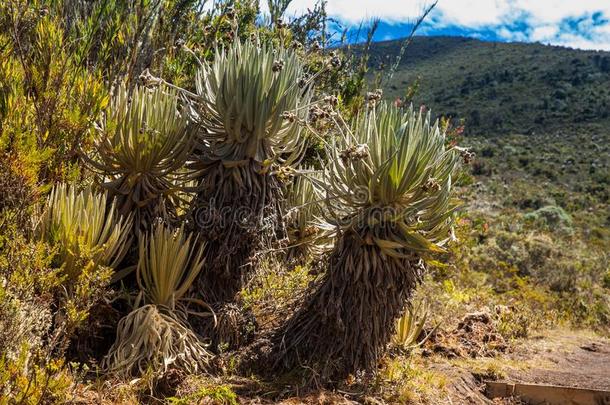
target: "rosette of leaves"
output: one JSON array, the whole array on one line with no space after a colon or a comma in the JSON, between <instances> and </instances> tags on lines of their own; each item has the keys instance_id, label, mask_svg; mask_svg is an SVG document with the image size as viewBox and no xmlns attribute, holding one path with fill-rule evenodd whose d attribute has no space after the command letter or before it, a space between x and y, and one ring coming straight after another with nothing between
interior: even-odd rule
<instances>
[{"instance_id":1,"label":"rosette of leaves","mask_svg":"<svg viewBox=\"0 0 610 405\"><path fill-rule=\"evenodd\" d=\"M423 300L414 305L410 303L401 317L396 322L396 331L392 339L392 343L397 348L407 352L423 344L436 328L421 339L420 338L424 331L424 327L428 318L430 312L430 308L428 303Z\"/></svg>"},{"instance_id":2,"label":"rosette of leaves","mask_svg":"<svg viewBox=\"0 0 610 405\"><path fill-rule=\"evenodd\" d=\"M183 203L180 192L182 180L186 177L184 166L193 146L192 127L185 115L178 110L178 99L175 91L161 88L149 89L136 86L131 93L122 85L115 89L111 103L105 115L98 126L95 153L85 159L91 168L102 176L103 181L101 185L116 200L119 212L125 215L134 212L134 226L138 229L147 229L156 218L175 219L178 207Z\"/></svg>"},{"instance_id":3,"label":"rosette of leaves","mask_svg":"<svg viewBox=\"0 0 610 405\"><path fill-rule=\"evenodd\" d=\"M44 211L37 228L38 236L57 249L55 259L69 281L74 281L80 274L83 269L83 259L89 265L116 268L125 255L131 242L131 216L123 217L117 211L114 201L109 201L106 193L95 192L88 187L79 192L74 185L59 184L53 188L47 199Z\"/></svg>"},{"instance_id":4,"label":"rosette of leaves","mask_svg":"<svg viewBox=\"0 0 610 405\"><path fill-rule=\"evenodd\" d=\"M194 206L194 221L210 240L207 250L209 269L201 285L205 296L214 301L231 300L240 289L252 266L255 250L284 236L280 201L283 197L281 177L300 161L306 145L300 123L306 118L310 94L309 86L303 86L304 65L293 51L245 42L237 41L227 48L217 50L213 63L203 65L198 74L196 84L197 118L202 128L192 167L198 180L198 194Z\"/></svg>"},{"instance_id":5,"label":"rosette of leaves","mask_svg":"<svg viewBox=\"0 0 610 405\"><path fill-rule=\"evenodd\" d=\"M204 265L204 245L197 242L191 235L187 235L183 227L175 231L159 222L150 233L139 238L139 260L137 268L137 279L141 292L137 303L136 308L118 323L116 340L103 362L103 366L109 372L124 376L146 373L150 368L156 372L163 373L172 368L193 373L210 370L209 362L212 356L203 340L191 330L187 320L187 315L212 316L208 306L201 301L185 296ZM195 311L191 310L191 304L197 305L204 310Z\"/></svg>"},{"instance_id":6,"label":"rosette of leaves","mask_svg":"<svg viewBox=\"0 0 610 405\"><path fill-rule=\"evenodd\" d=\"M330 255L327 271L304 304L276 335L276 341L281 347L281 365L293 367L303 362L319 368L323 376L342 376L362 370L373 370L394 333L396 321L400 316L424 270L423 258L441 250L449 238L456 203L451 199L453 179L459 166L460 154L456 149L445 147L445 134L430 119L430 114L424 115L409 109L405 111L383 103L357 117L350 130L346 128L329 149L330 161L325 169L323 185L325 189L326 219L337 230L337 241Z\"/></svg>"}]
</instances>

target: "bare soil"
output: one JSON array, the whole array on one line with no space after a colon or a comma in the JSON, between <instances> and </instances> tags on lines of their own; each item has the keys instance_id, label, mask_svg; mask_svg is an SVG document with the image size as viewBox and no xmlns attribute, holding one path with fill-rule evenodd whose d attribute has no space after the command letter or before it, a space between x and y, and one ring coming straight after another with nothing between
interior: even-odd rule
<instances>
[{"instance_id":1,"label":"bare soil","mask_svg":"<svg viewBox=\"0 0 610 405\"><path fill-rule=\"evenodd\" d=\"M507 381L516 382L553 385L601 390L610 390L610 340L587 332L564 330L555 330L522 342L510 356L518 365L523 365L523 369L506 369Z\"/></svg>"},{"instance_id":2,"label":"bare soil","mask_svg":"<svg viewBox=\"0 0 610 405\"><path fill-rule=\"evenodd\" d=\"M456 404L522 404L517 398L510 398L490 400L484 396L485 386L484 381L497 379L513 383L541 384L600 390L610 390L610 340L590 332L559 329L548 331L519 342L507 352L496 351L495 357L479 356L474 356L472 352L458 357L470 359L463 363L457 357L449 356L442 352L440 354L449 359L456 359L448 362L437 362L432 366L448 377L449 382L446 388L447 403ZM498 376L486 375L480 370L488 370L491 363ZM441 360L436 355L434 359Z\"/></svg>"}]
</instances>

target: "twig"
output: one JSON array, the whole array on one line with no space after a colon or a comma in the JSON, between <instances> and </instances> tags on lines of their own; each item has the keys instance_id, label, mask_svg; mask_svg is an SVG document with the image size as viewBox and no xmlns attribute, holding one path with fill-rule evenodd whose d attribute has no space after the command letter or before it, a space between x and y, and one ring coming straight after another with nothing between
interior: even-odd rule
<instances>
[{"instance_id":1,"label":"twig","mask_svg":"<svg viewBox=\"0 0 610 405\"><path fill-rule=\"evenodd\" d=\"M415 33L420 26L436 6L439 0L435 0L431 5L424 9L422 14L415 22L408 37L404 40L401 46L399 53L396 58L395 62L392 66L388 74L385 78L389 82L392 78L398 67L403 57L407 47L410 45L413 40ZM383 86L383 79L382 81L382 88Z\"/></svg>"}]
</instances>

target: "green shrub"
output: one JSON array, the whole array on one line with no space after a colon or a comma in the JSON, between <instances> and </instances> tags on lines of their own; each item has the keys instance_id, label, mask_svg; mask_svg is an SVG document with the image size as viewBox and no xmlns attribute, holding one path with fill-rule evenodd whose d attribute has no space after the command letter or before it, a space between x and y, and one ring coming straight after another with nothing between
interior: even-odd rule
<instances>
[{"instance_id":1,"label":"green shrub","mask_svg":"<svg viewBox=\"0 0 610 405\"><path fill-rule=\"evenodd\" d=\"M223 385L216 385L212 386L206 386L199 388L199 390L191 394L180 397L172 397L168 398L169 403L175 405L186 405L196 403L208 403L208 402L220 405L237 405L239 402L236 394L229 386Z\"/></svg>"},{"instance_id":2,"label":"green shrub","mask_svg":"<svg viewBox=\"0 0 610 405\"><path fill-rule=\"evenodd\" d=\"M55 356L58 345L52 334L60 329L54 320L57 302L53 297L63 281L59 269L55 269L51 266L54 250L42 242L30 242L18 231L13 227L5 228L2 236L6 237L3 247L0 251L0 404L29 404L50 403L68 398L68 389L73 384L70 374L64 366L64 361Z\"/></svg>"},{"instance_id":3,"label":"green shrub","mask_svg":"<svg viewBox=\"0 0 610 405\"><path fill-rule=\"evenodd\" d=\"M78 149L87 143L87 133L92 124L92 118L97 116L107 103L107 93L101 75L97 72L84 70L72 47L76 41L72 42L64 36L63 21L52 14L41 15L40 9L36 5L12 0L0 3L0 44L0 87L5 108L0 109L0 152L8 152L24 163L26 174L35 182L40 181L44 183L67 179L77 179L79 170Z\"/></svg>"},{"instance_id":4,"label":"green shrub","mask_svg":"<svg viewBox=\"0 0 610 405\"><path fill-rule=\"evenodd\" d=\"M610 270L608 270L604 276L603 280L603 284L604 288L609 289L610 289Z\"/></svg>"},{"instance_id":5,"label":"green shrub","mask_svg":"<svg viewBox=\"0 0 610 405\"><path fill-rule=\"evenodd\" d=\"M38 298L31 301L17 298L9 291L2 289L0 293L0 356L8 360L15 360L23 345L27 344L29 350L38 350L42 346L44 337L46 337L51 327L52 321L52 315L51 308L43 303L42 304Z\"/></svg>"},{"instance_id":6,"label":"green shrub","mask_svg":"<svg viewBox=\"0 0 610 405\"><path fill-rule=\"evenodd\" d=\"M35 181L27 174L27 165L13 153L4 153L0 151L0 250L5 242L5 238L8 234L8 230L12 226L25 231L30 228L30 215L39 195L39 189Z\"/></svg>"},{"instance_id":7,"label":"green shrub","mask_svg":"<svg viewBox=\"0 0 610 405\"><path fill-rule=\"evenodd\" d=\"M30 243L18 231L12 230L5 233L7 240L5 246L0 251L0 357L14 360L17 353L26 342L33 351L40 348L47 337L52 325L52 307L53 303L52 294L62 281L59 271L52 268L51 263L54 252L49 246L43 243Z\"/></svg>"},{"instance_id":8,"label":"green shrub","mask_svg":"<svg viewBox=\"0 0 610 405\"><path fill-rule=\"evenodd\" d=\"M45 403L68 403L73 397L71 390L73 380L70 373L64 364L64 360L45 360L38 355L32 355L32 349L24 343L18 357L13 359L0 354L0 405L10 405L14 404L33 405Z\"/></svg>"},{"instance_id":9,"label":"green shrub","mask_svg":"<svg viewBox=\"0 0 610 405\"><path fill-rule=\"evenodd\" d=\"M524 218L526 221L530 221L538 225L547 229L562 229L568 231L572 230L573 221L569 214L561 207L549 205L550 206L545 206L531 213L525 214Z\"/></svg>"}]
</instances>

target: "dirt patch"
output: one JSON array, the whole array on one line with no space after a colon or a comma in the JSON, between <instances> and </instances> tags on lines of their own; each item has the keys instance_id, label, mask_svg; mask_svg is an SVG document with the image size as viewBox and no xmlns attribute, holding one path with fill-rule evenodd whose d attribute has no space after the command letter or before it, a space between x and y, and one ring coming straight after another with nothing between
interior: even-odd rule
<instances>
[{"instance_id":1,"label":"dirt patch","mask_svg":"<svg viewBox=\"0 0 610 405\"><path fill-rule=\"evenodd\" d=\"M448 358L467 358L492 357L505 352L508 348L506 341L497 331L496 320L494 316L486 311L481 311L468 314L464 316L453 330L436 332L427 343L424 355L429 355L433 353Z\"/></svg>"},{"instance_id":2,"label":"dirt patch","mask_svg":"<svg viewBox=\"0 0 610 405\"><path fill-rule=\"evenodd\" d=\"M563 330L557 330L536 338L529 339L519 344L510 356L515 361L523 364L524 369L506 369L507 380L513 382L533 383L602 390L610 390L610 340L586 332Z\"/></svg>"},{"instance_id":3,"label":"dirt patch","mask_svg":"<svg viewBox=\"0 0 610 405\"><path fill-rule=\"evenodd\" d=\"M514 383L542 384L600 390L610 390L610 340L586 331L560 330L545 331L544 334L516 342L508 351L503 339L496 338L497 334L493 327L493 320L489 319L485 313L474 313L466 316L454 330L435 337L429 347L435 368L448 377L447 397L454 404L514 404L521 403L516 399L497 399L492 401L484 397L484 380L503 380ZM441 358L454 359L447 363L442 363Z\"/></svg>"},{"instance_id":4,"label":"dirt patch","mask_svg":"<svg viewBox=\"0 0 610 405\"><path fill-rule=\"evenodd\" d=\"M484 392L485 387L483 383L475 378L472 373L467 370L455 367L448 364L437 363L431 366L433 368L447 377L448 382L445 388L446 398L442 403L453 404L475 405L490 404L495 404L499 402L494 402L485 397Z\"/></svg>"},{"instance_id":5,"label":"dirt patch","mask_svg":"<svg viewBox=\"0 0 610 405\"><path fill-rule=\"evenodd\" d=\"M356 402L336 393L322 391L317 393L308 395L303 397L290 398L280 402L278 402L278 405L303 405L301 404L310 405L358 405L358 402Z\"/></svg>"}]
</instances>

